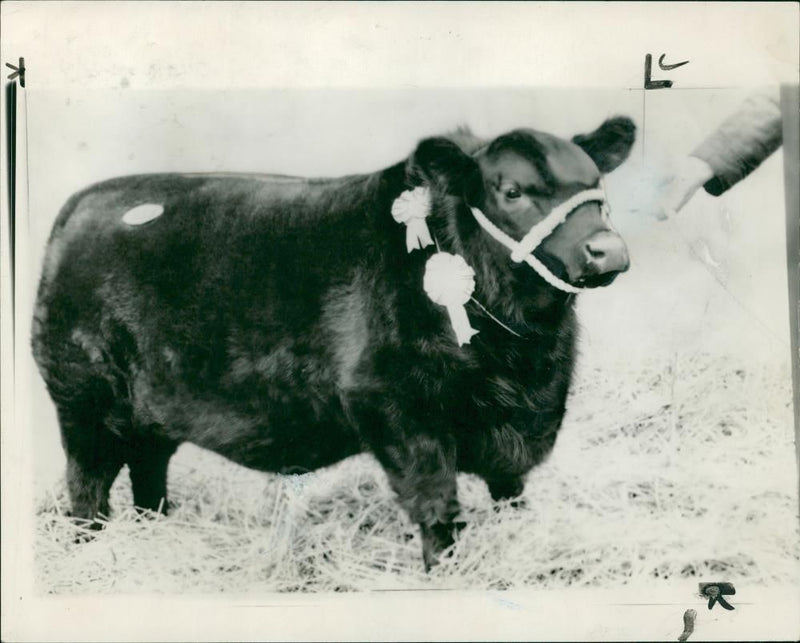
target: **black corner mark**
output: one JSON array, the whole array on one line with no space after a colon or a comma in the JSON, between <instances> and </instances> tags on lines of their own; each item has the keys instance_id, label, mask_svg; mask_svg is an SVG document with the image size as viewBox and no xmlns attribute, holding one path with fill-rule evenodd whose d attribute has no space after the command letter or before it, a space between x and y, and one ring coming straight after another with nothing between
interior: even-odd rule
<instances>
[{"instance_id":1,"label":"black corner mark","mask_svg":"<svg viewBox=\"0 0 800 643\"><path fill-rule=\"evenodd\" d=\"M648 53L645 58L644 81L644 89L659 89L672 87L674 81L668 80L652 80L652 55ZM665 71L669 71L677 68L689 63L688 60L673 64L664 64L664 59L667 54L662 54L659 58L658 63L660 68Z\"/></svg>"},{"instance_id":2,"label":"black corner mark","mask_svg":"<svg viewBox=\"0 0 800 643\"><path fill-rule=\"evenodd\" d=\"M26 87L25 86L25 71L24 58L20 56L18 64L18 67L6 62L6 66L13 70L13 73L8 76L8 80L12 81L19 77L19 83L22 88Z\"/></svg>"},{"instance_id":3,"label":"black corner mark","mask_svg":"<svg viewBox=\"0 0 800 643\"><path fill-rule=\"evenodd\" d=\"M663 62L666 54L662 54L659 58L658 63L661 70L667 71L678 68L689 63L688 60L673 64L666 64Z\"/></svg>"},{"instance_id":4,"label":"black corner mark","mask_svg":"<svg viewBox=\"0 0 800 643\"><path fill-rule=\"evenodd\" d=\"M712 609L717 602L726 610L732 610L736 609L724 599L724 595L735 595L736 591L732 583L720 582L718 583L699 583L700 595L709 599L708 602L708 610Z\"/></svg>"},{"instance_id":5,"label":"black corner mark","mask_svg":"<svg viewBox=\"0 0 800 643\"><path fill-rule=\"evenodd\" d=\"M646 54L645 61L644 84L644 89L648 90L666 88L672 87L674 81L668 80L659 80L653 81L651 77L652 65L652 54Z\"/></svg>"}]
</instances>

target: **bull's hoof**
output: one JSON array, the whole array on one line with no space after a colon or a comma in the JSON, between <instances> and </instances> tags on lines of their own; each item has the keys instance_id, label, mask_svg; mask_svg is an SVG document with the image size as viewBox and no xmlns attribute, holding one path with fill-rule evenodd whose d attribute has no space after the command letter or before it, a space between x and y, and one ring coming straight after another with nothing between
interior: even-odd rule
<instances>
[{"instance_id":1,"label":"bull's hoof","mask_svg":"<svg viewBox=\"0 0 800 643\"><path fill-rule=\"evenodd\" d=\"M524 509L528 507L527 500L521 497L517 497L509 500L508 503L509 506L514 509ZM502 511L506 503L507 498L502 500L496 500L493 506L494 511L498 513Z\"/></svg>"},{"instance_id":2,"label":"bull's hoof","mask_svg":"<svg viewBox=\"0 0 800 643\"><path fill-rule=\"evenodd\" d=\"M134 508L137 513L137 518L140 520L144 519L149 520L154 520L168 515L175 507L171 502L163 503L158 504L158 508L134 506Z\"/></svg>"},{"instance_id":3,"label":"bull's hoof","mask_svg":"<svg viewBox=\"0 0 800 643\"><path fill-rule=\"evenodd\" d=\"M449 558L453 553L451 549L445 555L444 552L450 548L455 542L454 536L455 524L436 524L432 526L422 526L423 561L426 573L430 572L432 568L438 565L443 555Z\"/></svg>"},{"instance_id":4,"label":"bull's hoof","mask_svg":"<svg viewBox=\"0 0 800 643\"><path fill-rule=\"evenodd\" d=\"M439 565L443 558L447 559L453 557L453 551L449 550L444 554L441 553L432 555L426 555L423 551L423 556L424 568L426 573L430 573L434 567Z\"/></svg>"},{"instance_id":5,"label":"bull's hoof","mask_svg":"<svg viewBox=\"0 0 800 643\"><path fill-rule=\"evenodd\" d=\"M96 520L78 519L73 519L78 532L73 541L74 544L82 544L90 542L94 540L98 532L105 529L105 523Z\"/></svg>"},{"instance_id":6,"label":"bull's hoof","mask_svg":"<svg viewBox=\"0 0 800 643\"><path fill-rule=\"evenodd\" d=\"M139 523L143 523L154 521L165 515L165 514L154 510L145 508L135 507L136 515L135 521Z\"/></svg>"}]
</instances>

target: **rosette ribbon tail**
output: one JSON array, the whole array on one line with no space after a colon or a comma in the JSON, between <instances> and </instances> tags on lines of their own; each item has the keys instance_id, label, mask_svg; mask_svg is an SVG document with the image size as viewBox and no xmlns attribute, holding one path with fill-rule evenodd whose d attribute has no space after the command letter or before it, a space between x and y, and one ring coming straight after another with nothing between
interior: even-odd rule
<instances>
[{"instance_id":1,"label":"rosette ribbon tail","mask_svg":"<svg viewBox=\"0 0 800 643\"><path fill-rule=\"evenodd\" d=\"M465 306L458 304L453 304L446 307L452 327L456 335L458 345L469 344L471 337L480 332L471 327Z\"/></svg>"},{"instance_id":2,"label":"rosette ribbon tail","mask_svg":"<svg viewBox=\"0 0 800 643\"><path fill-rule=\"evenodd\" d=\"M475 286L473 269L467 264L463 257L444 252L437 252L427 261L423 282L423 287L429 298L435 303L445 307L459 346L470 342L470 338L478 332L471 327L465 307L470 298Z\"/></svg>"},{"instance_id":3,"label":"rosette ribbon tail","mask_svg":"<svg viewBox=\"0 0 800 643\"><path fill-rule=\"evenodd\" d=\"M414 249L421 249L428 246L433 245L433 241L425 219L421 218L411 218L406 223L406 240L407 250L410 254Z\"/></svg>"}]
</instances>

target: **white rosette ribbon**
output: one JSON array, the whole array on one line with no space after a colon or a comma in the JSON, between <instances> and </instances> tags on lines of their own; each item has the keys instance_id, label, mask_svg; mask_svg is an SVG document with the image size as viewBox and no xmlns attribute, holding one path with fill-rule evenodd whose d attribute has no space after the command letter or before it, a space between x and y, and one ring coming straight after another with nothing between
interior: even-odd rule
<instances>
[{"instance_id":1,"label":"white rosette ribbon","mask_svg":"<svg viewBox=\"0 0 800 643\"><path fill-rule=\"evenodd\" d=\"M424 290L433 302L446 307L452 327L455 332L459 346L470 342L470 338L479 332L470 326L468 315L464 306L471 296L475 288L474 271L461 256L439 251L427 261L423 284Z\"/></svg>"},{"instance_id":2,"label":"white rosette ribbon","mask_svg":"<svg viewBox=\"0 0 800 643\"><path fill-rule=\"evenodd\" d=\"M418 187L404 192L392 204L391 213L396 222L406 224L406 245L409 253L416 249L420 249L433 244L431 236L425 219L430 212L430 194L427 187Z\"/></svg>"}]
</instances>

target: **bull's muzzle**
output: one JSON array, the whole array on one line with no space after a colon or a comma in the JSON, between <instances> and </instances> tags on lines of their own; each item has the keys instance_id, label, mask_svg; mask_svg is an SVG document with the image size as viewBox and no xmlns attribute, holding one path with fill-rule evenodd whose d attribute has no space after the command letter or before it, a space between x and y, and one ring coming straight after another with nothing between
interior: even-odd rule
<instances>
[{"instance_id":1,"label":"bull's muzzle","mask_svg":"<svg viewBox=\"0 0 800 643\"><path fill-rule=\"evenodd\" d=\"M604 230L594 234L585 241L582 249L585 268L583 281L587 287L603 286L610 284L619 273L628 270L630 263L627 248L621 237L612 230Z\"/></svg>"}]
</instances>

